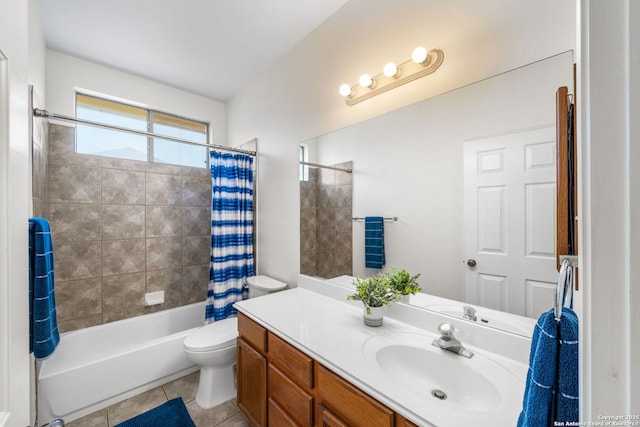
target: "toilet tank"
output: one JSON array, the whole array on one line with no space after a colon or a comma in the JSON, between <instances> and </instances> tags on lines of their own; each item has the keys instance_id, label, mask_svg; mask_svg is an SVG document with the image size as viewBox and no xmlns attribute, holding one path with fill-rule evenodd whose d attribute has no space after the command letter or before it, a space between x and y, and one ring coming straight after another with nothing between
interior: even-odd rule
<instances>
[{"instance_id":1,"label":"toilet tank","mask_svg":"<svg viewBox=\"0 0 640 427\"><path fill-rule=\"evenodd\" d=\"M287 288L287 284L283 282L279 281L267 276L262 275L258 275L247 278L247 282L249 290L248 298L252 298L265 295L283 290Z\"/></svg>"}]
</instances>

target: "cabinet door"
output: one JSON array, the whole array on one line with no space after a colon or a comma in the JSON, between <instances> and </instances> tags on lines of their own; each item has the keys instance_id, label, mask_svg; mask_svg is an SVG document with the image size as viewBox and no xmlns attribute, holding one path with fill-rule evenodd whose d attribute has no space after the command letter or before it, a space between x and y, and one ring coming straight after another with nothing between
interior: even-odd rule
<instances>
[{"instance_id":1,"label":"cabinet door","mask_svg":"<svg viewBox=\"0 0 640 427\"><path fill-rule=\"evenodd\" d=\"M350 427L346 423L341 420L334 414L325 407L319 404L318 418L319 416L319 427Z\"/></svg>"},{"instance_id":2,"label":"cabinet door","mask_svg":"<svg viewBox=\"0 0 640 427\"><path fill-rule=\"evenodd\" d=\"M267 402L267 389L266 384L267 362L265 357L255 350L242 339L238 339L238 343L237 364L238 368L237 375L237 402L239 408L247 418L253 427L266 427L267 412L266 408Z\"/></svg>"}]
</instances>

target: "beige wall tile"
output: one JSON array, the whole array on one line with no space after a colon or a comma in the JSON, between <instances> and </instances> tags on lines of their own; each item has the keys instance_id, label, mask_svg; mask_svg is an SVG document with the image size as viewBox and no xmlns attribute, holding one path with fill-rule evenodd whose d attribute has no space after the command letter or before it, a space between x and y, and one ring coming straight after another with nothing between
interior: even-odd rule
<instances>
[{"instance_id":1,"label":"beige wall tile","mask_svg":"<svg viewBox=\"0 0 640 427\"><path fill-rule=\"evenodd\" d=\"M182 210L180 207L166 206L152 206L146 208L146 237L169 237L182 236Z\"/></svg>"},{"instance_id":2,"label":"beige wall tile","mask_svg":"<svg viewBox=\"0 0 640 427\"><path fill-rule=\"evenodd\" d=\"M126 239L122 240L102 241L102 272L103 276L119 275L120 274L145 271L145 239Z\"/></svg>"},{"instance_id":3,"label":"beige wall tile","mask_svg":"<svg viewBox=\"0 0 640 427\"><path fill-rule=\"evenodd\" d=\"M101 259L101 245L99 241L94 241L90 242L69 242L56 244L54 260L55 262L55 273L57 281L75 280L80 279L93 278L102 276Z\"/></svg>"},{"instance_id":4,"label":"beige wall tile","mask_svg":"<svg viewBox=\"0 0 640 427\"><path fill-rule=\"evenodd\" d=\"M94 241L100 239L100 235L101 213L99 204L81 204L59 203L50 203L50 221L52 236L55 243L59 242L82 241Z\"/></svg>"},{"instance_id":5,"label":"beige wall tile","mask_svg":"<svg viewBox=\"0 0 640 427\"><path fill-rule=\"evenodd\" d=\"M171 268L179 268L182 264L182 237L170 237L168 238L158 238L146 239L146 267L147 271Z\"/></svg>"},{"instance_id":6,"label":"beige wall tile","mask_svg":"<svg viewBox=\"0 0 640 427\"><path fill-rule=\"evenodd\" d=\"M102 239L116 239L145 238L145 207L142 205L102 205Z\"/></svg>"},{"instance_id":7,"label":"beige wall tile","mask_svg":"<svg viewBox=\"0 0 640 427\"><path fill-rule=\"evenodd\" d=\"M102 167L102 178L101 188L102 194L102 203L109 204L135 204L144 205L146 200L145 195L145 172L114 169L109 169Z\"/></svg>"},{"instance_id":8,"label":"beige wall tile","mask_svg":"<svg viewBox=\"0 0 640 427\"><path fill-rule=\"evenodd\" d=\"M146 276L144 272L125 274L107 277L103 278L103 302L105 314L112 313L116 311L131 308L142 308L144 305L145 281Z\"/></svg>"},{"instance_id":9,"label":"beige wall tile","mask_svg":"<svg viewBox=\"0 0 640 427\"><path fill-rule=\"evenodd\" d=\"M102 313L102 278L87 279L70 281L57 281L55 285L56 307L57 317L59 321L63 321L98 315Z\"/></svg>"},{"instance_id":10,"label":"beige wall tile","mask_svg":"<svg viewBox=\"0 0 640 427\"><path fill-rule=\"evenodd\" d=\"M101 178L99 169L88 167L64 165L51 164L49 168L50 172L49 189L51 202L84 203L100 203L100 186Z\"/></svg>"},{"instance_id":11,"label":"beige wall tile","mask_svg":"<svg viewBox=\"0 0 640 427\"><path fill-rule=\"evenodd\" d=\"M146 177L146 204L150 206L180 205L181 201L182 185L180 176L160 174L147 172Z\"/></svg>"}]
</instances>

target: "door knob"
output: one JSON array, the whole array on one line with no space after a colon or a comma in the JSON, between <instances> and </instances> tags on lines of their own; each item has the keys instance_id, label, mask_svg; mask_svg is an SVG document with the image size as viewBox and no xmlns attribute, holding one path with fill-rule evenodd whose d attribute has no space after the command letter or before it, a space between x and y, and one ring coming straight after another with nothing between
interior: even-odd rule
<instances>
[{"instance_id":1,"label":"door knob","mask_svg":"<svg viewBox=\"0 0 640 427\"><path fill-rule=\"evenodd\" d=\"M467 265L470 267L475 267L477 263L476 264L476 260L472 259L470 259L467 261Z\"/></svg>"}]
</instances>

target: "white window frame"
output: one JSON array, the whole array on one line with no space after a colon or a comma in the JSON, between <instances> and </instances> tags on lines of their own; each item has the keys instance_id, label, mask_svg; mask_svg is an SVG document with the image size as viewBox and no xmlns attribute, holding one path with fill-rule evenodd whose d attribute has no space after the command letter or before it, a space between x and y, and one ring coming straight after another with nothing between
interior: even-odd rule
<instances>
[{"instance_id":1,"label":"white window frame","mask_svg":"<svg viewBox=\"0 0 640 427\"><path fill-rule=\"evenodd\" d=\"M146 159L147 163L167 164L171 165L184 166L178 163L158 162L154 160L154 138L172 141L178 144L189 144L206 147L210 145L210 125L209 123L175 114L140 106L124 101L111 99L107 97L80 92L76 92L74 110L77 118L78 96L92 98L109 103L122 105L128 107L140 110L146 113L146 132L141 131L134 129L128 129L122 128L122 131L147 136L146 155ZM153 124L158 122L153 121L153 116L156 114L179 120L193 123L195 125L202 125L205 129L205 142L201 142L184 140L179 141L180 138L159 134L153 132ZM187 167L209 168L209 160L208 151L206 151L203 166L186 166ZM113 127L111 123L104 123L106 128ZM75 152L81 154L88 154L77 152L77 143L74 147ZM122 157L113 157L118 158L127 159Z\"/></svg>"}]
</instances>

